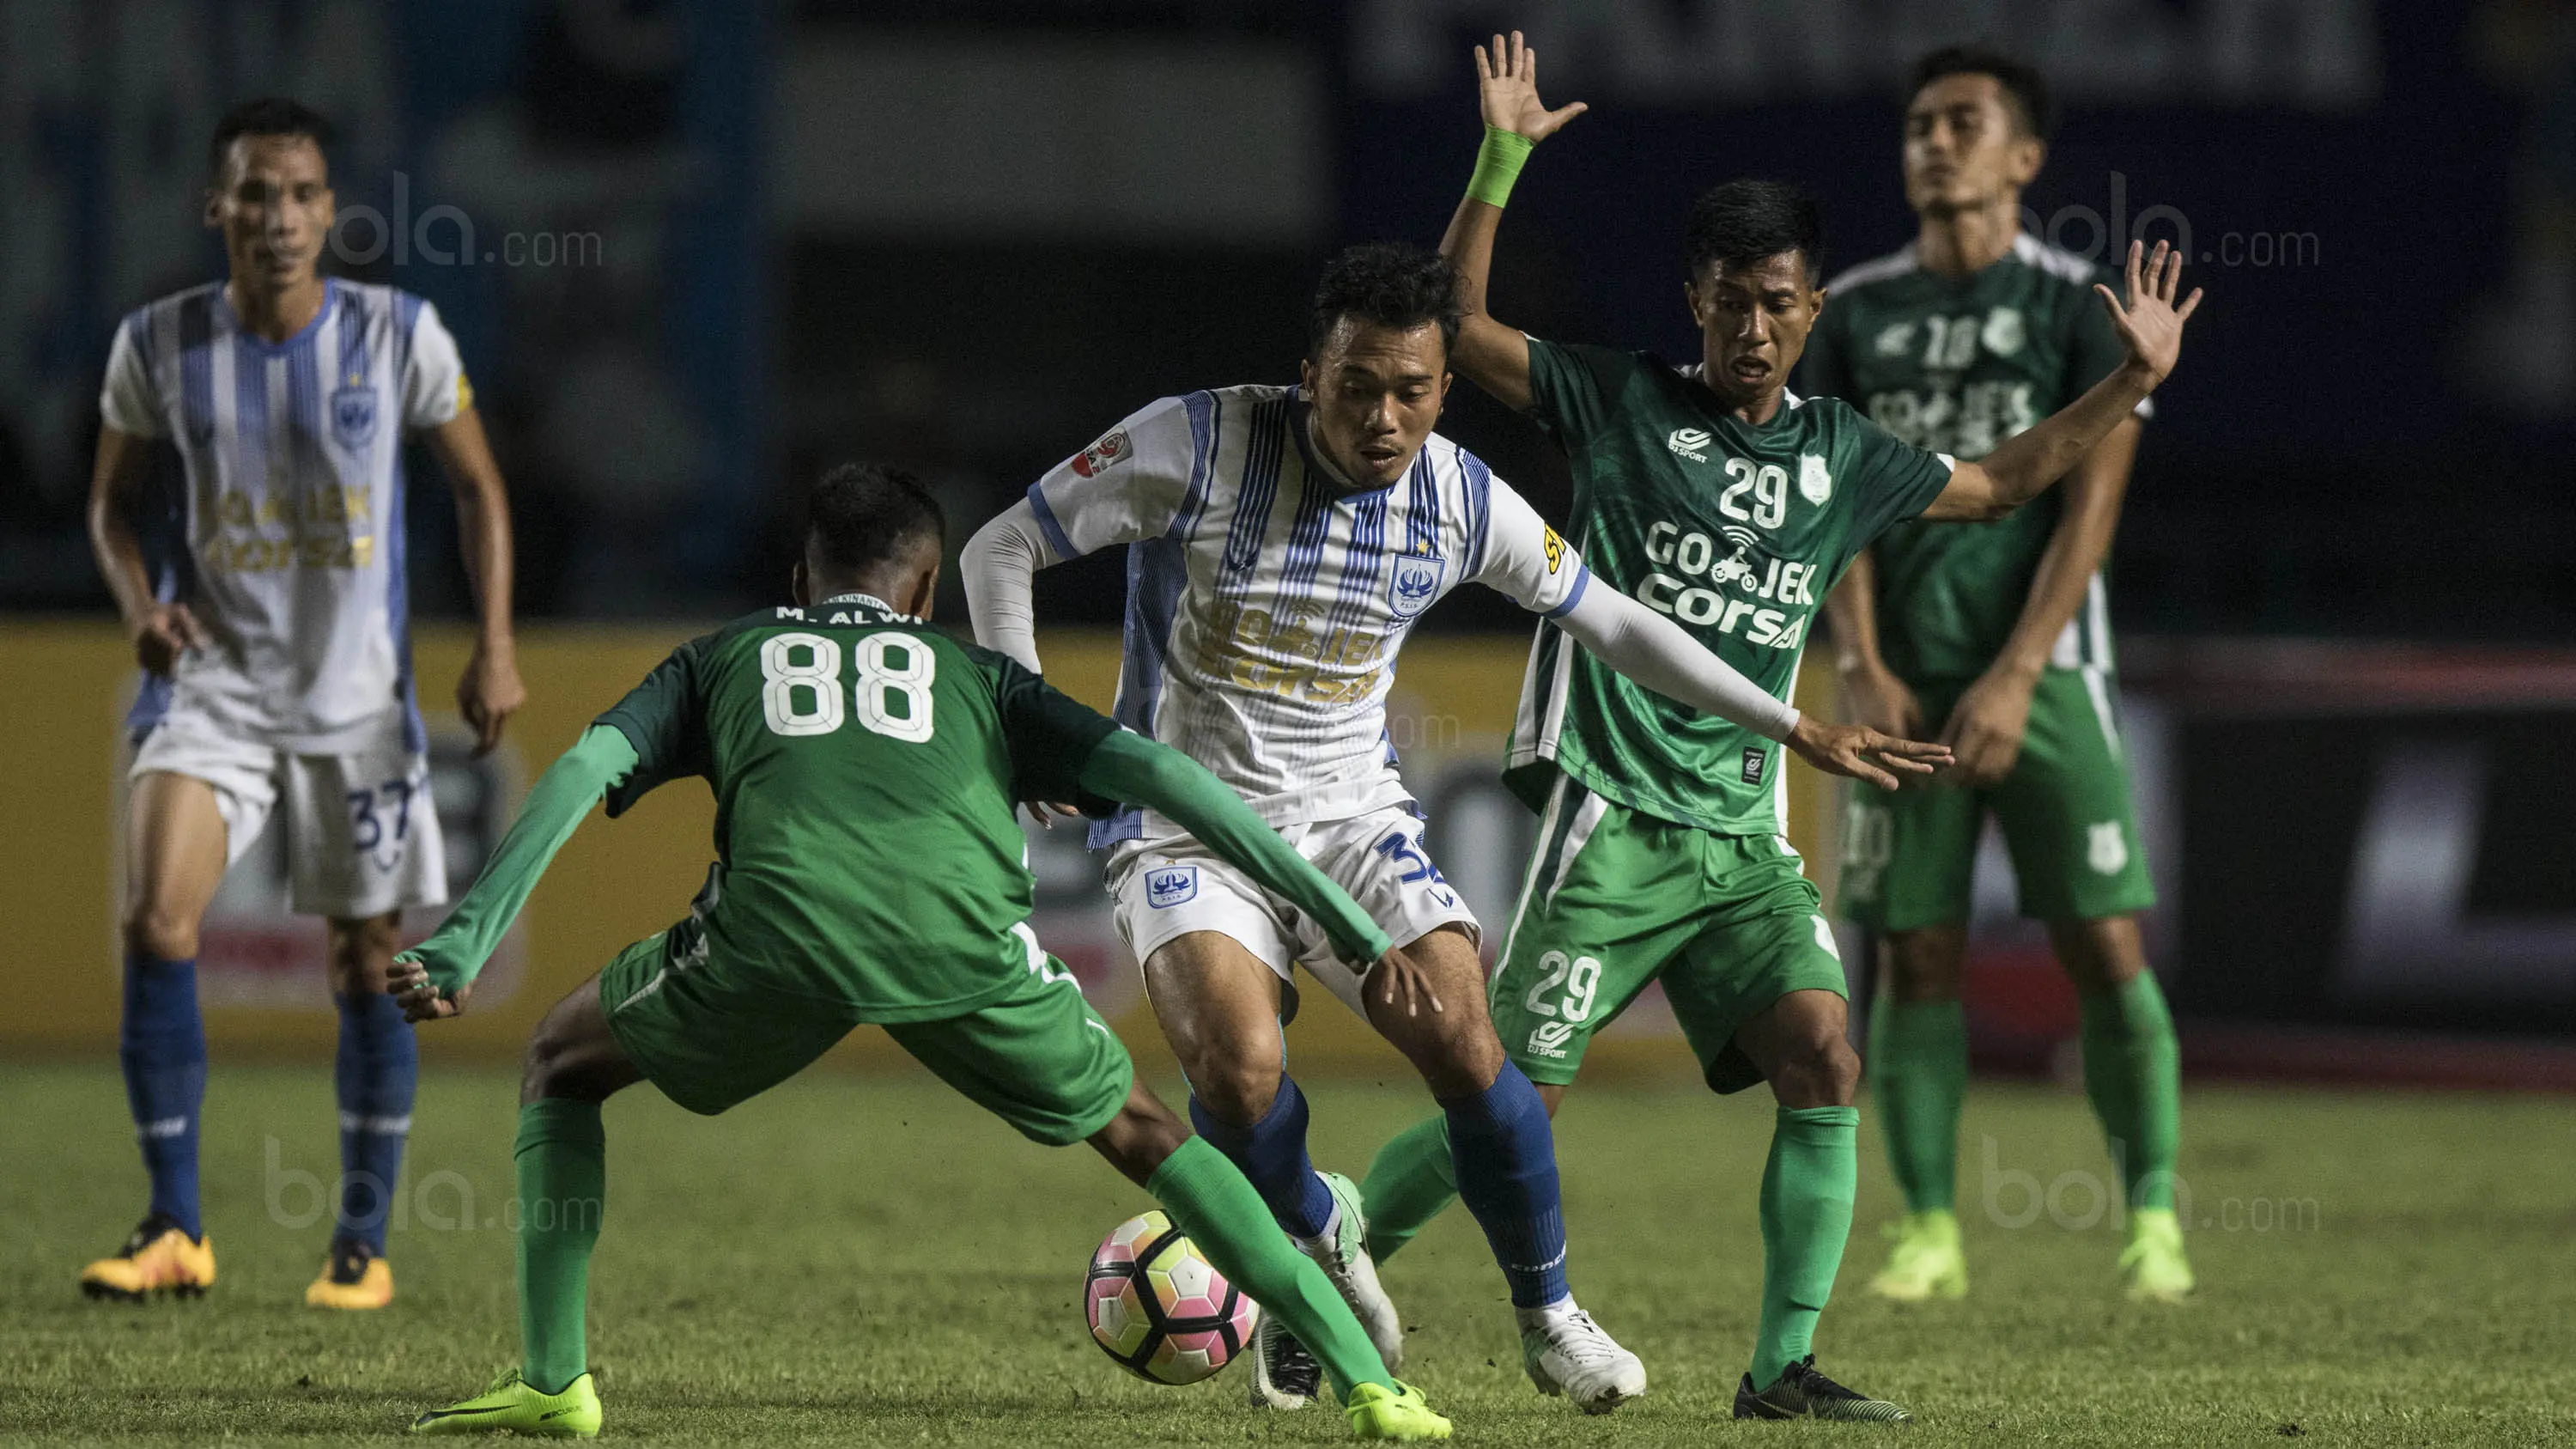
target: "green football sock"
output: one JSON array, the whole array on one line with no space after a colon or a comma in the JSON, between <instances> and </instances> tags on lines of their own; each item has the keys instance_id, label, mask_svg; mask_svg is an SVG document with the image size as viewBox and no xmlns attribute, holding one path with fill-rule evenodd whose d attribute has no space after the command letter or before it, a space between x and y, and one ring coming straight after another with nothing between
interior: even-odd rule
<instances>
[{"instance_id":1,"label":"green football sock","mask_svg":"<svg viewBox=\"0 0 2576 1449\"><path fill-rule=\"evenodd\" d=\"M1354 1384L1369 1383L1392 1386L1394 1381L1366 1333L1321 1270L1290 1243L1256 1189L1219 1150L1194 1136L1165 1160L1145 1185L1220 1272L1280 1319L1312 1354L1331 1380L1337 1400L1347 1400Z\"/></svg>"},{"instance_id":2,"label":"green football sock","mask_svg":"<svg viewBox=\"0 0 2576 1449\"><path fill-rule=\"evenodd\" d=\"M1816 1322L1828 1299L1848 1237L1856 1185L1857 1109L1852 1107L1782 1108L1777 1111L1773 1143L1760 1190L1760 1223L1765 1249L1764 1290L1757 1342L1750 1371L1757 1392L1773 1384L1788 1365L1810 1355Z\"/></svg>"},{"instance_id":3,"label":"green football sock","mask_svg":"<svg viewBox=\"0 0 2576 1449\"><path fill-rule=\"evenodd\" d=\"M1873 1010L1869 1038L1871 1078L1893 1171L1910 1213L1955 1208L1956 1142L1969 1065L1964 1009L1958 1000L1917 1003L1884 1002Z\"/></svg>"},{"instance_id":4,"label":"green football sock","mask_svg":"<svg viewBox=\"0 0 2576 1449\"><path fill-rule=\"evenodd\" d=\"M1367 1249L1375 1261L1383 1263L1412 1240L1419 1231L1457 1199L1457 1189L1446 1114L1436 1114L1391 1138L1375 1156L1361 1188L1368 1228Z\"/></svg>"},{"instance_id":5,"label":"green football sock","mask_svg":"<svg viewBox=\"0 0 2576 1449\"><path fill-rule=\"evenodd\" d=\"M2153 972L2144 972L2112 991L2084 996L2081 1001L2084 1084L2122 1171L2128 1204L2133 1208L2170 1209L2173 1205L2173 1173L2179 1137L2179 1052L2169 1011Z\"/></svg>"},{"instance_id":6,"label":"green football sock","mask_svg":"<svg viewBox=\"0 0 2576 1449\"><path fill-rule=\"evenodd\" d=\"M543 1097L522 1106L515 1152L518 1214L517 1247L524 1380L541 1393L559 1393L587 1370L585 1323L588 1261L599 1235L604 1206L604 1135L599 1102Z\"/></svg>"}]
</instances>

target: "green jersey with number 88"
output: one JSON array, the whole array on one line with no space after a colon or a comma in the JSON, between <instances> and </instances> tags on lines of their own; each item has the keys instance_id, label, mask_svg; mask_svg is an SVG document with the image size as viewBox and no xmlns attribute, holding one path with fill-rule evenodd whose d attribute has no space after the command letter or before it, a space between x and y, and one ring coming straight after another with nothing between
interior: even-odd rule
<instances>
[{"instance_id":1,"label":"green jersey with number 88","mask_svg":"<svg viewBox=\"0 0 2576 1449\"><path fill-rule=\"evenodd\" d=\"M865 596L846 596L809 607L765 610L683 645L598 722L623 732L640 757L634 772L607 797L612 817L661 782L703 775L715 793L717 863L686 930L704 933L671 949L674 969L704 972L758 995L833 1003L843 1019L891 1024L959 1017L1018 990L1041 950L1026 924L1034 890L1015 802L1082 799L1076 777L1113 724L1006 657L960 643Z\"/></svg>"},{"instance_id":2,"label":"green jersey with number 88","mask_svg":"<svg viewBox=\"0 0 2576 1449\"><path fill-rule=\"evenodd\" d=\"M1823 600L1856 553L1895 522L1919 515L1949 483L1949 459L1902 442L1837 399L1788 397L1767 425L1737 419L1702 382L1647 355L1529 341L1532 416L1567 450L1574 482L1575 546L1602 580L1672 618L1728 663L1784 701L1791 697L1800 657ZM1726 835L1772 835L1785 831L1781 745L1666 698L1617 674L1550 626L1539 628L1512 737L1507 781L1534 808L1541 808L1559 770L1603 798L1666 820Z\"/></svg>"}]
</instances>

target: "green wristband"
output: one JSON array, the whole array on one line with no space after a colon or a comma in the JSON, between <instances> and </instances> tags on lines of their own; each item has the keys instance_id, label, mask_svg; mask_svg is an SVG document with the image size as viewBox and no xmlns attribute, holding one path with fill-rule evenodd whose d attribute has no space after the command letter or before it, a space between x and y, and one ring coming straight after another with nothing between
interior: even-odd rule
<instances>
[{"instance_id":1,"label":"green wristband","mask_svg":"<svg viewBox=\"0 0 2576 1449\"><path fill-rule=\"evenodd\" d=\"M1488 126L1467 191L1468 198L1500 208L1506 204L1513 185L1534 144L1532 140L1516 133Z\"/></svg>"}]
</instances>

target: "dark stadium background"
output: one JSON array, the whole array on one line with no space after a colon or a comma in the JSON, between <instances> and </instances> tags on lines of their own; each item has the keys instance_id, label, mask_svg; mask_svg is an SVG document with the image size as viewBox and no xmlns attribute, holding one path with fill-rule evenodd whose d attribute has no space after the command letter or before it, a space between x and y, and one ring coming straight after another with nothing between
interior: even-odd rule
<instances>
[{"instance_id":1,"label":"dark stadium background","mask_svg":"<svg viewBox=\"0 0 2576 1449\"><path fill-rule=\"evenodd\" d=\"M434 299L458 334L515 496L523 618L675 630L770 600L783 579L798 487L829 459L885 457L932 477L964 533L1130 409L1174 390L1293 376L1310 278L1333 248L1367 238L1435 239L1462 185L1477 136L1466 47L1498 25L1521 25L1545 54L1545 93L1594 110L1539 154L1513 203L1493 290L1498 312L1535 333L1681 352L1679 218L1697 189L1737 174L1788 176L1820 195L1840 263L1889 251L1911 233L1895 175L1898 90L1907 60L1937 42L1977 37L2015 47L2055 75L2064 118L2032 206L2051 240L2078 247L2187 232L2209 300L2147 437L2115 555L2113 600L2131 706L2156 738L2164 915L2155 939L2195 1068L2576 1086L2576 784L2565 745L2576 704L2576 8L2533 0L2433 6L2369 0L1534 1L1514 7L1466 0L820 0L775 4L512 0L257 4L10 2L0 82L0 630L107 614L80 527L98 374L115 319L149 297L220 274L220 253L192 215L211 118L239 95L292 90L341 120L342 274L398 283ZM2072 1019L2002 909L1980 960L1989 1066L2047 1069ZM1558 514L1564 470L1535 434L1462 386L1449 428ZM424 459L412 500L414 595L433 618L465 608L448 502ZM1115 626L1119 564L1103 558L1048 574L1039 598L1049 623ZM2461 879L2372 915L2370 850L2467 854ZM1428 627L1468 635L1525 629L1507 603L1468 592ZM83 770L107 771L105 725L67 749Z\"/></svg>"}]
</instances>

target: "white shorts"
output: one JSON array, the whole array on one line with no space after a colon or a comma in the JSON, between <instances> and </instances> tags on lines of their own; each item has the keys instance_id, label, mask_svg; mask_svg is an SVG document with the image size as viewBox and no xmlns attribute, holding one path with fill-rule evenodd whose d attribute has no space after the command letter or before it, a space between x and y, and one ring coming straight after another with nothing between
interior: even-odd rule
<instances>
[{"instance_id":1,"label":"white shorts","mask_svg":"<svg viewBox=\"0 0 2576 1449\"><path fill-rule=\"evenodd\" d=\"M228 866L252 847L283 794L292 910L345 920L375 917L412 906L440 904L447 896L444 848L432 797L427 757L406 748L403 710L387 710L381 733L360 750L334 754L294 753L226 731L188 708L183 695L140 742L128 779L160 771L201 780L213 788L226 829Z\"/></svg>"},{"instance_id":2,"label":"white shorts","mask_svg":"<svg viewBox=\"0 0 2576 1449\"><path fill-rule=\"evenodd\" d=\"M1339 958L1319 922L1189 837L1122 843L1113 854L1104 882L1115 900L1118 928L1139 964L1177 935L1212 930L1231 937L1267 964L1293 990L1292 965L1299 965L1365 1020L1360 991L1370 962L1349 962ZM1391 807L1362 817L1282 827L1281 837L1351 896L1400 947L1442 926L1460 923L1473 941L1481 938L1480 923L1422 850L1423 821L1407 807Z\"/></svg>"}]
</instances>

